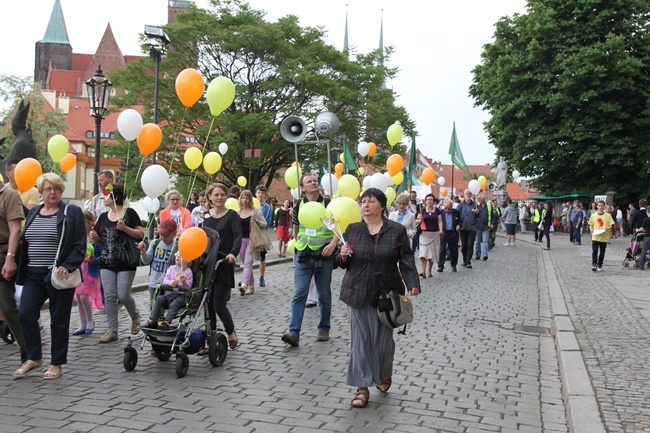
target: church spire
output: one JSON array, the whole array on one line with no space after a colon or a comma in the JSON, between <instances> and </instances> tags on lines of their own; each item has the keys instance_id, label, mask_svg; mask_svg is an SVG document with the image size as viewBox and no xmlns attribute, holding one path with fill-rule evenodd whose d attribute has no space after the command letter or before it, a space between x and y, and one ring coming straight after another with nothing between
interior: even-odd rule
<instances>
[{"instance_id":1,"label":"church spire","mask_svg":"<svg viewBox=\"0 0 650 433\"><path fill-rule=\"evenodd\" d=\"M58 44L70 44L68 36L65 22L60 2L60 0L55 0L55 2L47 29L43 38L40 42Z\"/></svg>"},{"instance_id":2,"label":"church spire","mask_svg":"<svg viewBox=\"0 0 650 433\"><path fill-rule=\"evenodd\" d=\"M382 9L380 30L379 47L380 55L379 66L383 67L384 65L384 53L383 32L383 9ZM386 85L384 80L381 87L382 89L386 89Z\"/></svg>"},{"instance_id":3,"label":"church spire","mask_svg":"<svg viewBox=\"0 0 650 433\"><path fill-rule=\"evenodd\" d=\"M348 37L348 6L346 3L346 10L345 29L343 46L343 50L344 52L348 52L349 50Z\"/></svg>"}]
</instances>

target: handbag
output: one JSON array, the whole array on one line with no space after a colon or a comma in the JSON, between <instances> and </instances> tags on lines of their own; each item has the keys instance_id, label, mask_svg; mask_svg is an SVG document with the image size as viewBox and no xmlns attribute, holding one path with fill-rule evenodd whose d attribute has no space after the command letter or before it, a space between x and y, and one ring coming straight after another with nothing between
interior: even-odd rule
<instances>
[{"instance_id":1,"label":"handbag","mask_svg":"<svg viewBox=\"0 0 650 433\"><path fill-rule=\"evenodd\" d=\"M124 264L129 267L138 267L140 263L141 254L138 248L138 242L133 238L127 234L123 232L122 234L125 245L124 254ZM128 218L128 208L125 212L125 224L129 227Z\"/></svg>"},{"instance_id":2,"label":"handbag","mask_svg":"<svg viewBox=\"0 0 650 433\"><path fill-rule=\"evenodd\" d=\"M272 248L272 242L266 230L261 229L255 221L254 217L252 215L250 225L250 248L257 252L266 251L270 251Z\"/></svg>"},{"instance_id":3,"label":"handbag","mask_svg":"<svg viewBox=\"0 0 650 433\"><path fill-rule=\"evenodd\" d=\"M67 215L67 204L64 210L64 219L62 232L53 265L51 268L51 284L54 288L59 290L75 288L82 283L82 278L80 269L78 268L68 273L68 278L66 279L59 277L57 263L62 243L64 237Z\"/></svg>"},{"instance_id":4,"label":"handbag","mask_svg":"<svg viewBox=\"0 0 650 433\"><path fill-rule=\"evenodd\" d=\"M400 328L398 327L405 326L398 334L406 334L407 325L413 322L413 304L409 298L385 287L384 280L381 271L378 271L374 248L370 248L370 254L373 265L375 279L379 287L379 291L377 309L379 319L383 325L391 329ZM369 238L370 236L364 224L364 232Z\"/></svg>"}]
</instances>

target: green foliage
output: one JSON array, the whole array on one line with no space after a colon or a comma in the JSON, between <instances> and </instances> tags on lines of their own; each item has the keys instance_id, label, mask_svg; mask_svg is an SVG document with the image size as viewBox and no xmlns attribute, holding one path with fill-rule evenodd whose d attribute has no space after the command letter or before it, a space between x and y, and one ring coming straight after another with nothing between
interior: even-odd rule
<instances>
[{"instance_id":1,"label":"green foliage","mask_svg":"<svg viewBox=\"0 0 650 433\"><path fill-rule=\"evenodd\" d=\"M534 176L534 185L547 195L578 193L595 194L615 190L620 198L631 199L648 193L648 155L650 151L650 42L648 35L650 3L638 0L529 0L527 14L502 18L496 25L493 43L485 45L481 63L473 70L474 78L470 93L477 103L492 115L485 128L500 157L505 156L511 167L518 169L523 176Z\"/></svg>"},{"instance_id":2,"label":"green foliage","mask_svg":"<svg viewBox=\"0 0 650 433\"><path fill-rule=\"evenodd\" d=\"M323 30L319 28L301 27L296 16L285 16L274 22L264 22L264 13L250 8L245 2L236 1L214 1L209 11L190 6L187 12L177 15L177 23L166 26L165 30L173 42L161 64L159 95L159 121L165 137L160 152L167 153L166 163L172 163L171 156L176 146L183 148L179 141L180 133L196 137L205 147L204 153L217 150L219 143L226 142L229 147L219 174L209 177L199 167L194 190L199 190L216 178L228 184L234 184L239 176L251 177L251 187L261 183L269 185L280 169L290 166L294 159L294 145L283 140L279 132L279 124L287 115L296 115L304 118L310 128L318 113L328 110L336 113L342 123L339 133L332 141L331 148L339 147L344 136L356 155L356 143L362 140L386 143L385 129L397 120L401 123L408 137L415 127L404 108L394 106L395 95L391 90L381 89L382 83L395 75L396 70L378 65L381 53L357 54L352 58L323 42ZM196 68L206 80L206 85L217 76L226 76L235 84L236 94L234 103L216 119L212 118L204 98L188 110L182 106L175 93L175 79L182 70L189 67ZM128 91L125 95L113 98L112 102L123 108L142 103L146 113L152 113L154 84L150 71L154 69L153 60L144 58L128 64L124 70L111 72L110 78L116 88ZM326 145L299 145L299 158L304 169L327 167ZM179 180L194 176L183 164L180 149L172 170ZM261 158L245 158L245 150L260 149ZM317 138L308 134L307 141ZM383 56L391 55L389 48ZM339 160L337 154L332 166Z\"/></svg>"}]
</instances>

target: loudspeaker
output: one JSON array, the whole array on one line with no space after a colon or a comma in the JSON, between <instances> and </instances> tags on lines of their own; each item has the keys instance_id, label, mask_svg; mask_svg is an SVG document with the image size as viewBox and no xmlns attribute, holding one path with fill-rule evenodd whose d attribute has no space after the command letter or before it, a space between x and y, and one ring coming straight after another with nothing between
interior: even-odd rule
<instances>
[{"instance_id":1,"label":"loudspeaker","mask_svg":"<svg viewBox=\"0 0 650 433\"><path fill-rule=\"evenodd\" d=\"M283 138L288 141L294 143L302 141L305 137L307 132L306 122L301 118L296 116L289 116L283 120L280 126L280 131Z\"/></svg>"},{"instance_id":2,"label":"loudspeaker","mask_svg":"<svg viewBox=\"0 0 650 433\"><path fill-rule=\"evenodd\" d=\"M340 122L338 118L334 113L328 112L323 112L318 115L315 120L315 130L317 135L319 136L331 138L335 134L338 132L340 126Z\"/></svg>"},{"instance_id":3,"label":"loudspeaker","mask_svg":"<svg viewBox=\"0 0 650 433\"><path fill-rule=\"evenodd\" d=\"M496 189L496 183L492 182L493 183L489 183L488 188L489 190L493 190Z\"/></svg>"}]
</instances>

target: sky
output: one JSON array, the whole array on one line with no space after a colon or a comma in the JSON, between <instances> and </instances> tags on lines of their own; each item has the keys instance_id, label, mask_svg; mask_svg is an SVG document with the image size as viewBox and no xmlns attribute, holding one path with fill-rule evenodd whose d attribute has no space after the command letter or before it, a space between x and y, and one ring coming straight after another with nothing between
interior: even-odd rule
<instances>
[{"instance_id":1,"label":"sky","mask_svg":"<svg viewBox=\"0 0 650 433\"><path fill-rule=\"evenodd\" d=\"M314 27L319 26L325 30L327 43L339 49L343 48L346 14L348 18L348 38L350 47L363 54L378 48L381 22L383 16L383 41L385 47L394 46L394 53L385 66L399 68L397 77L385 83L397 93L397 104L404 107L416 124L418 149L428 157L446 164L451 162L448 150L454 121L460 146L467 164L494 164L496 150L489 142L483 126L490 114L475 106L468 93L472 80L472 69L479 64L483 45L492 41L495 23L502 17L525 12L526 0L463 0L430 2L419 0L331 0L327 1L283 0L247 0L252 8L266 11L269 22L289 14L298 16L302 25ZM60 0L71 45L74 53L94 53L109 22L123 54L141 55L137 38L146 25L161 25L167 23L167 0L111 0L100 7L86 0ZM0 75L33 76L35 43L43 38L55 0L21 0L4 2L0 22ZM209 0L194 0L199 7L208 7ZM23 27L17 32L14 28L15 24Z\"/></svg>"}]
</instances>

